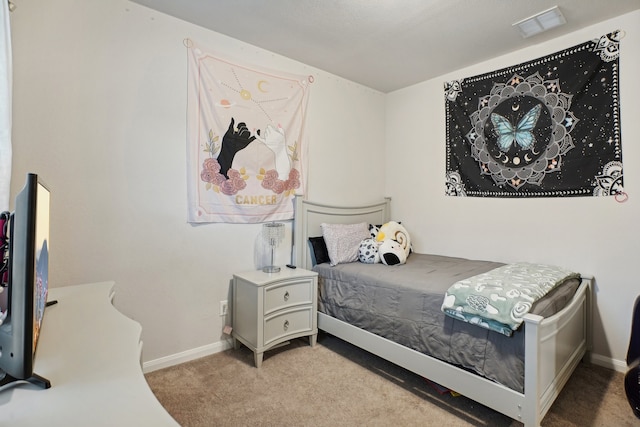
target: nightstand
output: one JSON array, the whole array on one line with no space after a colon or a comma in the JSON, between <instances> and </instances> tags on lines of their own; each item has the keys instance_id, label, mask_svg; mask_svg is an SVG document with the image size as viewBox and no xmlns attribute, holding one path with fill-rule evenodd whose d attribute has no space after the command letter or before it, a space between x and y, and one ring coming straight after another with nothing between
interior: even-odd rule
<instances>
[{"instance_id":1,"label":"nightstand","mask_svg":"<svg viewBox=\"0 0 640 427\"><path fill-rule=\"evenodd\" d=\"M264 352L275 347L286 344L292 339L309 335L309 344L314 347L317 337L317 273L300 268L292 269L284 267L278 273L266 273L261 270L255 270L234 274L232 285L232 335L235 349L239 347L239 341L253 351L256 368L260 368Z\"/></svg>"}]
</instances>

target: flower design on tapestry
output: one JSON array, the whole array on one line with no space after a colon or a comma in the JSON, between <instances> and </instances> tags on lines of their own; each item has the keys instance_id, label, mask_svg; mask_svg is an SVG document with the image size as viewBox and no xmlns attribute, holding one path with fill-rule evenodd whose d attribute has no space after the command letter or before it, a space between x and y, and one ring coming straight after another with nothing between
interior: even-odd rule
<instances>
[{"instance_id":1,"label":"flower design on tapestry","mask_svg":"<svg viewBox=\"0 0 640 427\"><path fill-rule=\"evenodd\" d=\"M446 195L451 196L467 196L464 188L464 184L461 177L459 173L455 172L450 172L446 174Z\"/></svg>"},{"instance_id":2,"label":"flower design on tapestry","mask_svg":"<svg viewBox=\"0 0 640 427\"><path fill-rule=\"evenodd\" d=\"M444 86L445 88L445 94L446 98L450 101L455 101L458 95L462 90L461 86L461 82L458 80L453 80L455 81L445 82Z\"/></svg>"},{"instance_id":3,"label":"flower design on tapestry","mask_svg":"<svg viewBox=\"0 0 640 427\"><path fill-rule=\"evenodd\" d=\"M201 180L205 182L205 186L206 190L210 190L227 195L233 195L238 193L238 191L243 190L246 186L246 180L249 178L246 174L244 168L239 171L234 169L230 169L227 171L228 177L226 177L220 172L221 167L216 158L206 158L203 163L203 168L201 174Z\"/></svg>"},{"instance_id":4,"label":"flower design on tapestry","mask_svg":"<svg viewBox=\"0 0 640 427\"><path fill-rule=\"evenodd\" d=\"M621 162L613 161L606 164L601 174L596 177L596 185L594 189L594 196L609 196L623 193L623 166Z\"/></svg>"},{"instance_id":5,"label":"flower design on tapestry","mask_svg":"<svg viewBox=\"0 0 640 427\"><path fill-rule=\"evenodd\" d=\"M594 41L596 45L593 50L594 52L598 53L603 61L608 62L612 61L618 58L620 52L619 48L620 42L624 35L624 32L620 30L617 30L609 34L604 35Z\"/></svg>"},{"instance_id":6,"label":"flower design on tapestry","mask_svg":"<svg viewBox=\"0 0 640 427\"><path fill-rule=\"evenodd\" d=\"M289 172L288 179L284 181L278 178L278 174L276 170L272 169L267 171L261 170L257 178L262 181L262 187L271 190L277 194L285 193L285 196L293 195L296 189L300 187L300 174L298 170L293 167Z\"/></svg>"}]
</instances>

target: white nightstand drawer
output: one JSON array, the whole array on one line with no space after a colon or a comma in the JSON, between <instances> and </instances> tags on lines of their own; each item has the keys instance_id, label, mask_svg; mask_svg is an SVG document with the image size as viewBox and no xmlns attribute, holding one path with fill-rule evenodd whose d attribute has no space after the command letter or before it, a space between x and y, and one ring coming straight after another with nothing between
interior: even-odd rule
<instances>
[{"instance_id":1,"label":"white nightstand drawer","mask_svg":"<svg viewBox=\"0 0 640 427\"><path fill-rule=\"evenodd\" d=\"M290 310L271 317L266 317L264 324L264 345L267 346L272 342L281 338L294 334L307 331L311 331L313 323L312 320L313 311L312 307L302 307L304 308Z\"/></svg>"},{"instance_id":2,"label":"white nightstand drawer","mask_svg":"<svg viewBox=\"0 0 640 427\"><path fill-rule=\"evenodd\" d=\"M306 279L292 282L286 282L266 287L264 291L264 314L267 315L273 312L287 307L304 304L311 304L312 300L313 292L312 288L313 280Z\"/></svg>"}]
</instances>

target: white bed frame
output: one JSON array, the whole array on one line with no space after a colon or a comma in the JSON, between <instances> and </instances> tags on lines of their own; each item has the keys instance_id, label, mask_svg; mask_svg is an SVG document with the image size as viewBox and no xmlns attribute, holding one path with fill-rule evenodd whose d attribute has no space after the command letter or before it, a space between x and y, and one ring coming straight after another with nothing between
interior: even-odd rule
<instances>
[{"instance_id":1,"label":"white bed frame","mask_svg":"<svg viewBox=\"0 0 640 427\"><path fill-rule=\"evenodd\" d=\"M546 414L582 358L587 356L590 348L591 293L593 278L584 278L570 304L552 317L546 318L531 314L525 316L525 371L524 393L517 392L487 379L398 344L322 313L318 313L318 328L415 373L451 389L475 401L523 423L527 427L538 427ZM295 203L294 238L294 261L299 267L311 269L312 265L308 238L322 235L320 223L350 223L365 222L373 224L382 224L390 220L390 199L364 206L350 207L329 206L304 200L298 195Z\"/></svg>"}]
</instances>

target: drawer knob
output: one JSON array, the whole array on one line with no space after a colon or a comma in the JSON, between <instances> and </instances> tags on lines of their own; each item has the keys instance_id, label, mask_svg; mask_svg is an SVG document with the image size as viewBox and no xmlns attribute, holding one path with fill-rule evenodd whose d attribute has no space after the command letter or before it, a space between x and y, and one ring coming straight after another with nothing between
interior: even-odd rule
<instances>
[{"instance_id":1,"label":"drawer knob","mask_svg":"<svg viewBox=\"0 0 640 427\"><path fill-rule=\"evenodd\" d=\"M287 331L289 327L289 321L287 320L285 320L283 327L284 331Z\"/></svg>"},{"instance_id":2,"label":"drawer knob","mask_svg":"<svg viewBox=\"0 0 640 427\"><path fill-rule=\"evenodd\" d=\"M284 301L288 301L288 300L290 296L289 292L287 290L284 295Z\"/></svg>"}]
</instances>

